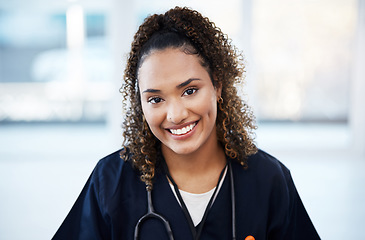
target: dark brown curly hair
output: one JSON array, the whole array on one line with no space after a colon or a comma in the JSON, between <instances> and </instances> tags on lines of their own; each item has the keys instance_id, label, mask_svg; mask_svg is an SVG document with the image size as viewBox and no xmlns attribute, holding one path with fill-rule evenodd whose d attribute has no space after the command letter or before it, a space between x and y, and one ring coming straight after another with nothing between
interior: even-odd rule
<instances>
[{"instance_id":1,"label":"dark brown curly hair","mask_svg":"<svg viewBox=\"0 0 365 240\"><path fill-rule=\"evenodd\" d=\"M242 83L244 70L242 54L231 44L229 38L212 22L198 12L185 7L176 7L163 14L157 14L147 17L135 34L124 75L124 82L120 90L123 97L123 106L125 110L125 117L123 125L124 149L121 153L121 157L125 160L130 160L141 173L141 179L146 183L147 189L152 189L152 182L159 159L160 150L160 142L151 132L143 116L138 83L138 70L145 57L149 55L153 50L162 50L168 48L180 48L188 54L196 54L202 59L202 64L207 70L214 86L222 86L221 98L218 104L217 117L216 123L218 140L224 148L227 156L238 161L242 166L247 167L247 157L255 153L257 149L253 141L255 125L255 119L249 106L238 96L235 84Z\"/></svg>"}]
</instances>

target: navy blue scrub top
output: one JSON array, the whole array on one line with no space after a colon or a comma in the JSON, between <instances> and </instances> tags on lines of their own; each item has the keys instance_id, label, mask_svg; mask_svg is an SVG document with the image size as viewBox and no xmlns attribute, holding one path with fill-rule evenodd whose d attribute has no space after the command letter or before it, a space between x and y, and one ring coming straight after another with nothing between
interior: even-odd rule
<instances>
[{"instance_id":1,"label":"navy blue scrub top","mask_svg":"<svg viewBox=\"0 0 365 240\"><path fill-rule=\"evenodd\" d=\"M236 225L237 239L244 239L251 235L257 240L299 240L303 239L308 240L320 239L306 211L298 194L288 169L280 161L260 150L256 154L249 157L247 171L235 161L231 161L234 178L236 205ZM147 211L147 198L145 184L141 182L139 172L133 168L130 162L122 161L118 151L99 161L70 212L52 239L57 240L63 240L80 239L84 240L101 239L111 239L126 240L133 239L136 223ZM152 198L155 211L165 217L170 223L175 240L191 240L192 236L187 220L171 188L165 175L162 171L157 171L155 177ZM222 186L207 217L200 240L216 240L232 239L231 203L230 182L226 175ZM168 239L164 226L159 221L152 219L146 221L142 226L140 239L159 240Z\"/></svg>"}]
</instances>

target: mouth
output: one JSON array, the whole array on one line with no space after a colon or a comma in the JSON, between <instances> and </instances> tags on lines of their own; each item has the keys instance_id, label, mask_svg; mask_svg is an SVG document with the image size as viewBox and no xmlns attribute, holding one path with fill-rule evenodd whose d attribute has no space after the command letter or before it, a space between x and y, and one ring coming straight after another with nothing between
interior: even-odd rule
<instances>
[{"instance_id":1,"label":"mouth","mask_svg":"<svg viewBox=\"0 0 365 240\"><path fill-rule=\"evenodd\" d=\"M196 126L197 122L195 122L191 124L182 128L178 129L168 129L170 133L174 134L172 135L177 135L177 136L186 134L188 133Z\"/></svg>"}]
</instances>

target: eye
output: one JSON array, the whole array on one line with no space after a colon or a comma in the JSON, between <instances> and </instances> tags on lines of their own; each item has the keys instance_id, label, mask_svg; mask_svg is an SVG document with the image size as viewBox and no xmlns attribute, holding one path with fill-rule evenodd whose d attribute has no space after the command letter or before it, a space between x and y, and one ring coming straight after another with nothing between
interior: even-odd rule
<instances>
[{"instance_id":1,"label":"eye","mask_svg":"<svg viewBox=\"0 0 365 240\"><path fill-rule=\"evenodd\" d=\"M189 88L185 90L183 94L185 96L194 94L197 90L198 92L198 89L194 88Z\"/></svg>"},{"instance_id":2,"label":"eye","mask_svg":"<svg viewBox=\"0 0 365 240\"><path fill-rule=\"evenodd\" d=\"M158 97L152 97L148 98L147 102L149 103L156 104L162 102L162 98Z\"/></svg>"}]
</instances>

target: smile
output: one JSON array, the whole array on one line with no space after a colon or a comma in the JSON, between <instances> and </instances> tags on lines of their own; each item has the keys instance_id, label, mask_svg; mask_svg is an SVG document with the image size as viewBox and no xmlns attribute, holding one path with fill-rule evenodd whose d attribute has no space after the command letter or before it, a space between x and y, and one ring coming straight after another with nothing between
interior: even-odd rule
<instances>
[{"instance_id":1,"label":"smile","mask_svg":"<svg viewBox=\"0 0 365 240\"><path fill-rule=\"evenodd\" d=\"M169 129L170 132L175 135L181 135L185 134L189 132L196 126L196 122L194 123L193 123L187 126L180 129Z\"/></svg>"}]
</instances>

